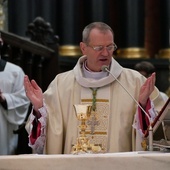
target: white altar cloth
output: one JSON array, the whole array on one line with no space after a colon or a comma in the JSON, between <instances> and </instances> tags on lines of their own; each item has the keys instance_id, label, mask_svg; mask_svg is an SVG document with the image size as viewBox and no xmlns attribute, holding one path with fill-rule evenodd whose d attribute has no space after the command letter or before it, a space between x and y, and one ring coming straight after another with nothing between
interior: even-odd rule
<instances>
[{"instance_id":1,"label":"white altar cloth","mask_svg":"<svg viewBox=\"0 0 170 170\"><path fill-rule=\"evenodd\" d=\"M66 155L36 155L36 154L8 156L0 156L0 170L170 170L170 153L156 152L132 152L114 153L96 154Z\"/></svg>"}]
</instances>

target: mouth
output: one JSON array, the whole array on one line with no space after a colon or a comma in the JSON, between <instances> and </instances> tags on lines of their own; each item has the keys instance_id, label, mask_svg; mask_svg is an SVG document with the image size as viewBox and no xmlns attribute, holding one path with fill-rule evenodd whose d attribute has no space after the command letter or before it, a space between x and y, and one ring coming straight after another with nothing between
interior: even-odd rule
<instances>
[{"instance_id":1,"label":"mouth","mask_svg":"<svg viewBox=\"0 0 170 170\"><path fill-rule=\"evenodd\" d=\"M102 58L98 60L102 61L107 61L109 59L105 58Z\"/></svg>"},{"instance_id":2,"label":"mouth","mask_svg":"<svg viewBox=\"0 0 170 170\"><path fill-rule=\"evenodd\" d=\"M105 58L106 59L99 59L100 62L107 62L109 60Z\"/></svg>"}]
</instances>

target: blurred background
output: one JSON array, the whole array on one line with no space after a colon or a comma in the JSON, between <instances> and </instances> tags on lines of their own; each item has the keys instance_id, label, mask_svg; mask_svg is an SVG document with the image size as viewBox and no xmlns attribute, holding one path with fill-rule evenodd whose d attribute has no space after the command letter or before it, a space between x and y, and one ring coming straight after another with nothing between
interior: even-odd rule
<instances>
[{"instance_id":1,"label":"blurred background","mask_svg":"<svg viewBox=\"0 0 170 170\"><path fill-rule=\"evenodd\" d=\"M113 56L123 67L134 68L135 63L142 61L148 61L154 64L156 68L157 76L156 85L160 90L166 92L169 96L170 74L170 0L0 0L0 28L1 30L12 34L30 39L27 33L29 24L34 22L37 17L42 17L44 20L52 30L54 35L58 38L57 54L58 70L56 74L73 68L77 60L81 55L79 48L79 43L81 40L81 34L84 27L91 22L96 21L103 21L113 28L115 35L115 43L117 44L118 48Z\"/></svg>"}]
</instances>

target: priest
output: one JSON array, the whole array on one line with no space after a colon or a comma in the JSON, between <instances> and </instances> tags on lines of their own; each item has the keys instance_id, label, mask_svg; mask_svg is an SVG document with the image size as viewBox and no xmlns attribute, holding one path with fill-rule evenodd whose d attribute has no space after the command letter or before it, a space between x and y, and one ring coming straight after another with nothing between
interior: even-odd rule
<instances>
[{"instance_id":1,"label":"priest","mask_svg":"<svg viewBox=\"0 0 170 170\"><path fill-rule=\"evenodd\" d=\"M84 104L91 105L92 109L89 119L86 123L87 128L85 133L89 140L89 143L97 146L101 146L103 152L111 153L114 152L127 152L135 150L142 150L141 141L149 125L163 106L164 102L155 86L155 72L147 79L139 73L137 71L122 67L113 57L113 53L117 47L114 41L114 33L110 26L102 22L93 22L85 27L82 34L82 42L80 42L80 47L83 54L79 59L73 70L68 71L57 75L55 79L50 84L47 90L43 94L41 89L34 80L29 80L28 76L25 76L24 82L26 93L28 97L33 105L33 109L30 115L26 126L29 136L29 144L37 153L54 154L68 154L72 152L72 147L76 145L77 140L81 135L79 128L79 122L76 116L75 110L73 106L76 104L86 105ZM102 70L103 66L107 66L108 71ZM138 134L137 141L135 134ZM119 84L121 83L125 89Z\"/></svg>"}]
</instances>

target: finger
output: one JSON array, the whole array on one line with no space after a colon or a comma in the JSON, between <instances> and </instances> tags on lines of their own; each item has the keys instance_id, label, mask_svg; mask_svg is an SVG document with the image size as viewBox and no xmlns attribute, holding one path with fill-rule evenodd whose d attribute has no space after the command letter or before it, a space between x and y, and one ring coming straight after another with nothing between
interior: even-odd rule
<instances>
[{"instance_id":1,"label":"finger","mask_svg":"<svg viewBox=\"0 0 170 170\"><path fill-rule=\"evenodd\" d=\"M153 73L150 78L149 87L150 91L152 92L154 89L156 78L155 77L155 73Z\"/></svg>"},{"instance_id":2,"label":"finger","mask_svg":"<svg viewBox=\"0 0 170 170\"><path fill-rule=\"evenodd\" d=\"M35 80L31 80L31 83L34 89L37 90L41 90L41 89L38 85Z\"/></svg>"},{"instance_id":3,"label":"finger","mask_svg":"<svg viewBox=\"0 0 170 170\"><path fill-rule=\"evenodd\" d=\"M25 75L24 78L24 86L26 86L30 85L30 81L27 75Z\"/></svg>"},{"instance_id":4,"label":"finger","mask_svg":"<svg viewBox=\"0 0 170 170\"><path fill-rule=\"evenodd\" d=\"M26 93L31 92L32 88L33 89L30 81L28 76L26 74L24 77L24 83L25 91ZM27 96L28 96L28 95L27 94Z\"/></svg>"},{"instance_id":5,"label":"finger","mask_svg":"<svg viewBox=\"0 0 170 170\"><path fill-rule=\"evenodd\" d=\"M24 77L24 83L23 81L24 84L25 89L28 85L28 76L26 74Z\"/></svg>"},{"instance_id":6,"label":"finger","mask_svg":"<svg viewBox=\"0 0 170 170\"><path fill-rule=\"evenodd\" d=\"M153 86L155 86L156 78L156 73L153 73L152 76Z\"/></svg>"}]
</instances>

